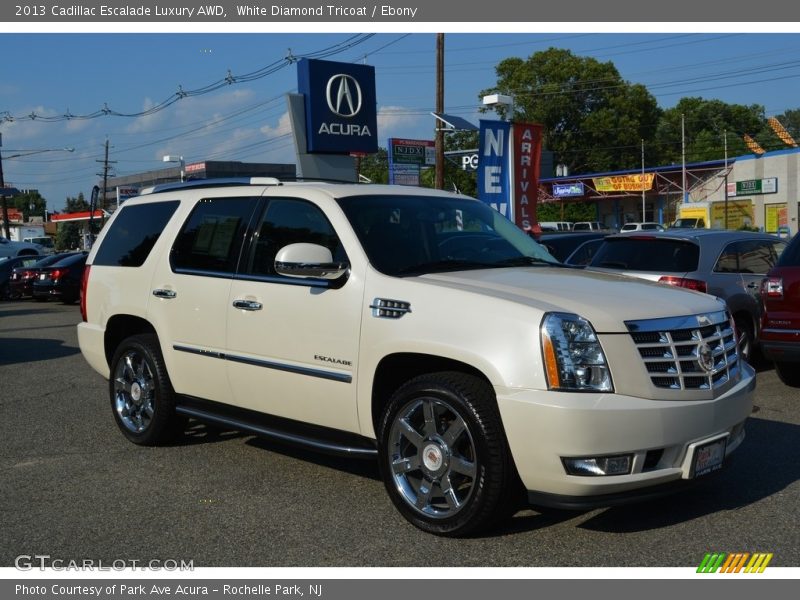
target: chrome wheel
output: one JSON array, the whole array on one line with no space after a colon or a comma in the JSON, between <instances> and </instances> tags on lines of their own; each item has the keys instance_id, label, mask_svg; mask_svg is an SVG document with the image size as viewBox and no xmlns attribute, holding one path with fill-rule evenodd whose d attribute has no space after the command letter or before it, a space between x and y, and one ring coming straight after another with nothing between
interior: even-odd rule
<instances>
[{"instance_id":1,"label":"chrome wheel","mask_svg":"<svg viewBox=\"0 0 800 600\"><path fill-rule=\"evenodd\" d=\"M429 397L423 397L410 402L398 412L391 427L388 440L390 444L387 455L394 485L402 498L413 510L429 518L442 519L454 516L468 503L475 490L478 472L475 443L467 423L453 407L441 399Z\"/></svg>"},{"instance_id":2,"label":"chrome wheel","mask_svg":"<svg viewBox=\"0 0 800 600\"><path fill-rule=\"evenodd\" d=\"M144 355L137 350L129 349L117 362L114 377L114 408L120 421L126 429L135 434L140 434L147 430L153 419L155 405L156 385L153 372Z\"/></svg>"}]
</instances>

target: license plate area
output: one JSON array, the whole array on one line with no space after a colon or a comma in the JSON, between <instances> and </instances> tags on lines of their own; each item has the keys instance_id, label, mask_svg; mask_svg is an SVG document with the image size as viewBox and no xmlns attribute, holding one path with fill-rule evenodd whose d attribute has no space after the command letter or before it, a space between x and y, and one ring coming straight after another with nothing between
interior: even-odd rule
<instances>
[{"instance_id":1,"label":"license plate area","mask_svg":"<svg viewBox=\"0 0 800 600\"><path fill-rule=\"evenodd\" d=\"M694 446L690 474L690 478L698 478L709 474L722 468L724 461L728 437L727 436L710 441L700 443Z\"/></svg>"}]
</instances>

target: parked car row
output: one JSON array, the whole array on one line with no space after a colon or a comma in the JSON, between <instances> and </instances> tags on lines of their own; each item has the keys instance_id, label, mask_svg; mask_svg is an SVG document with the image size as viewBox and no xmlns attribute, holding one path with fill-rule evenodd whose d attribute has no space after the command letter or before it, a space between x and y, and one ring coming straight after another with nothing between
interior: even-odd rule
<instances>
[{"instance_id":1,"label":"parked car row","mask_svg":"<svg viewBox=\"0 0 800 600\"><path fill-rule=\"evenodd\" d=\"M38 301L45 301L51 299L59 299L66 303L76 302L80 296L80 283L86 261L87 253L81 252L70 252L44 256L38 255L16 257L0 260L0 299L15 299L31 297Z\"/></svg>"}]
</instances>

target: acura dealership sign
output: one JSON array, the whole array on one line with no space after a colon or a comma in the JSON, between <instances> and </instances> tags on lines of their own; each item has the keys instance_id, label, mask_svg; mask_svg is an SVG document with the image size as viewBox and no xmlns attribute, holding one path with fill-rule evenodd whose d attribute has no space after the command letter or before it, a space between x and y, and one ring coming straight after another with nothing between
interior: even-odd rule
<instances>
[{"instance_id":1,"label":"acura dealership sign","mask_svg":"<svg viewBox=\"0 0 800 600\"><path fill-rule=\"evenodd\" d=\"M378 148L375 79L374 67L370 66L309 59L301 59L298 64L298 90L304 96L307 139L307 152L312 153L329 153L340 154L376 152Z\"/></svg>"}]
</instances>

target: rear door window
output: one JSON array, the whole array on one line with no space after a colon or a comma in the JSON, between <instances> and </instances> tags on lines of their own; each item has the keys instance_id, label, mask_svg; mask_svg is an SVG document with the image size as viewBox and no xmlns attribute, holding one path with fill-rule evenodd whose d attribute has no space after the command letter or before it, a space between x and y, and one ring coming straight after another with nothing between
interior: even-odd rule
<instances>
[{"instance_id":1,"label":"rear door window","mask_svg":"<svg viewBox=\"0 0 800 600\"><path fill-rule=\"evenodd\" d=\"M713 271L720 272L751 274L765 274L775 265L785 246L785 242L766 240L749 240L730 243L722 252Z\"/></svg>"},{"instance_id":2,"label":"rear door window","mask_svg":"<svg viewBox=\"0 0 800 600\"><path fill-rule=\"evenodd\" d=\"M698 268L699 254L699 247L691 242L670 239L629 237L607 239L605 243L599 248L592 259L591 266L596 267L648 272L685 273L694 271Z\"/></svg>"},{"instance_id":3,"label":"rear door window","mask_svg":"<svg viewBox=\"0 0 800 600\"><path fill-rule=\"evenodd\" d=\"M257 197L225 197L200 200L195 207L184 225L173 246L170 259L174 272L190 272L194 274L223 275L231 275L235 273L249 222L260 201Z\"/></svg>"},{"instance_id":4,"label":"rear door window","mask_svg":"<svg viewBox=\"0 0 800 600\"><path fill-rule=\"evenodd\" d=\"M139 267L144 263L179 204L179 200L171 201L124 206L111 224L93 261L93 265L133 267Z\"/></svg>"}]
</instances>

